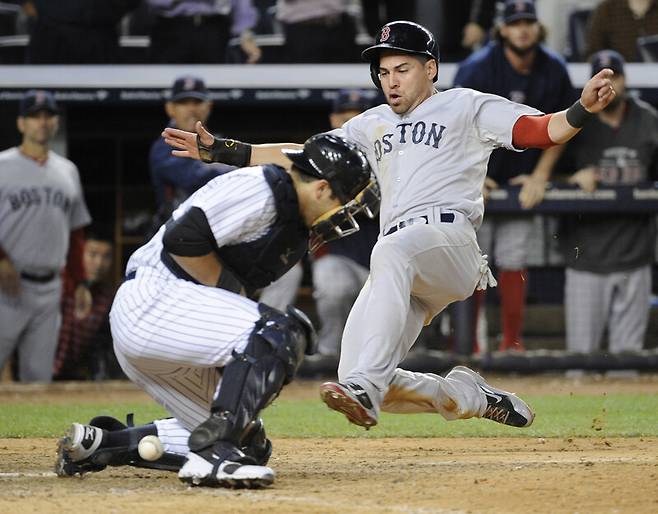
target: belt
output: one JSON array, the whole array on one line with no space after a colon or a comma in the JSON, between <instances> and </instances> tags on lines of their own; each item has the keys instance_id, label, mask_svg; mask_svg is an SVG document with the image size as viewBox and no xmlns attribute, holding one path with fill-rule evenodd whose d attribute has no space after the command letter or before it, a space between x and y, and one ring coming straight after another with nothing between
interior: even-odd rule
<instances>
[{"instance_id":1,"label":"belt","mask_svg":"<svg viewBox=\"0 0 658 514\"><path fill-rule=\"evenodd\" d=\"M419 217L413 217L399 222L388 229L383 235L386 236L392 234L401 229L411 225L418 224L428 224L429 220L428 216L421 216ZM455 213L440 213L439 219L441 223L453 223L455 219Z\"/></svg>"},{"instance_id":2,"label":"belt","mask_svg":"<svg viewBox=\"0 0 658 514\"><path fill-rule=\"evenodd\" d=\"M44 275L35 275L25 272L21 272L20 275L23 279L34 282L41 283L46 283L51 281L58 275L54 272Z\"/></svg>"}]
</instances>

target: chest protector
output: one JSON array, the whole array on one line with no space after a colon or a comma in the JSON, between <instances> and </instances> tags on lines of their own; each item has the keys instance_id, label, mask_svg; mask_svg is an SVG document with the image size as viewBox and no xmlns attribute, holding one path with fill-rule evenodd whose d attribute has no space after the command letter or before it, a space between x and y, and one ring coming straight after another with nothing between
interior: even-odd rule
<instances>
[{"instance_id":1,"label":"chest protector","mask_svg":"<svg viewBox=\"0 0 658 514\"><path fill-rule=\"evenodd\" d=\"M254 241L220 247L217 251L224 267L234 274L248 292L267 286L280 277L302 258L307 251L309 232L300 215L298 198L291 177L283 168L273 165L264 165L263 170L265 178L273 193L277 213L274 223L266 234Z\"/></svg>"}]
</instances>

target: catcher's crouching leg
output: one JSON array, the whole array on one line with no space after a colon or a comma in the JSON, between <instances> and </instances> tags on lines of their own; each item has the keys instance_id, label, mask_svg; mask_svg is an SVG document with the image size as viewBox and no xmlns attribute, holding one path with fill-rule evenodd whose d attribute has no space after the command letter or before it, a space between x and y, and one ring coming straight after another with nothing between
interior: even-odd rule
<instances>
[{"instance_id":1,"label":"catcher's crouching leg","mask_svg":"<svg viewBox=\"0 0 658 514\"><path fill-rule=\"evenodd\" d=\"M185 462L185 456L166 452L158 459L154 461L147 461L141 458L138 451L138 446L141 439L148 435L157 435L157 427L152 423L134 427L130 413L127 425L110 416L99 416L94 418L86 425L76 423L72 424L63 438L59 440L55 470L56 474L61 477L79 475L89 472L101 471L108 466L120 466L127 465L144 468L174 471L178 471Z\"/></svg>"},{"instance_id":2,"label":"catcher's crouching leg","mask_svg":"<svg viewBox=\"0 0 658 514\"><path fill-rule=\"evenodd\" d=\"M269 468L258 464L263 462L262 456L240 450L240 446L246 446L250 425L260 412L276 398L284 385L292 380L305 354L314 353L316 346L316 335L311 323L302 312L290 306L285 314L260 303L261 319L256 323L243 354L234 353L234 360L224 367L221 385L211 408L211 416L191 433L188 444L190 448L187 461L178 474L182 481L196 485L232 487L262 487L272 484L275 473ZM271 447L263 432L263 450L269 459Z\"/></svg>"}]
</instances>

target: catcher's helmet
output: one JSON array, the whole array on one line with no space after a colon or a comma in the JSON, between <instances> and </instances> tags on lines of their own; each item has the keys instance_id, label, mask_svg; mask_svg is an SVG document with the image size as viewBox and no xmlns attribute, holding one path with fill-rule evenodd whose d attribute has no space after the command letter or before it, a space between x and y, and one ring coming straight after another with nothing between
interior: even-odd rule
<instances>
[{"instance_id":1,"label":"catcher's helmet","mask_svg":"<svg viewBox=\"0 0 658 514\"><path fill-rule=\"evenodd\" d=\"M321 179L327 180L330 184L333 192L344 205L351 200L368 185L371 177L371 170L365 155L354 144L343 138L332 134L322 133L309 138L305 143L302 150L283 150L284 154L305 174Z\"/></svg>"},{"instance_id":2,"label":"catcher's helmet","mask_svg":"<svg viewBox=\"0 0 658 514\"><path fill-rule=\"evenodd\" d=\"M349 235L359 230L359 226L354 216L360 212L373 219L378 214L380 198L379 187L365 155L356 145L341 137L331 134L323 133L311 137L306 141L302 150L282 150L301 172L314 177L327 180L330 184L333 192L343 204L324 214L314 221L310 230L309 248L312 253L324 243Z\"/></svg>"},{"instance_id":3,"label":"catcher's helmet","mask_svg":"<svg viewBox=\"0 0 658 514\"><path fill-rule=\"evenodd\" d=\"M438 66L439 56L439 49L436 40L431 32L421 25L408 21L393 21L383 26L375 38L375 45L369 47L362 52L362 58L370 63L371 78L376 86L381 90L381 82L379 78L379 57L382 50L395 50L410 54L423 55L435 60ZM432 79L436 82L438 73Z\"/></svg>"}]
</instances>

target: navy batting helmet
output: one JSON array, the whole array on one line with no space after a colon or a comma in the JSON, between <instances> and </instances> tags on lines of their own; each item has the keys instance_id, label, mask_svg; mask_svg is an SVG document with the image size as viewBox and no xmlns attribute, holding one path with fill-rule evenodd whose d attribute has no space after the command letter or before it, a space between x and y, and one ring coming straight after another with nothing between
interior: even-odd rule
<instances>
[{"instance_id":1,"label":"navy batting helmet","mask_svg":"<svg viewBox=\"0 0 658 514\"><path fill-rule=\"evenodd\" d=\"M343 204L351 200L368 185L371 177L371 170L365 155L354 144L343 138L332 134L322 133L309 138L305 143L302 150L283 150L284 154L305 174L328 181L334 193Z\"/></svg>"},{"instance_id":2,"label":"navy batting helmet","mask_svg":"<svg viewBox=\"0 0 658 514\"><path fill-rule=\"evenodd\" d=\"M424 27L416 23L408 21L393 21L383 26L375 38L375 45L369 47L362 52L362 58L370 63L371 78L376 86L381 89L381 82L379 78L379 58L382 50L393 50L416 55L422 55L439 62L439 49L436 40L431 32ZM438 72L433 78L434 83L438 79Z\"/></svg>"}]
</instances>

